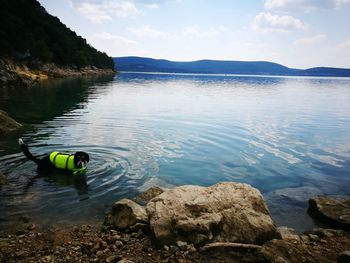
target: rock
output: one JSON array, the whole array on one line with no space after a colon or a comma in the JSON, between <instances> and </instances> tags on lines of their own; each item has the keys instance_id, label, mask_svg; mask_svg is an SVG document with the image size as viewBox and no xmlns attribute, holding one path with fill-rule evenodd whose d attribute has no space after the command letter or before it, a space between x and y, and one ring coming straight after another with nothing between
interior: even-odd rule
<instances>
[{"instance_id":1,"label":"rock","mask_svg":"<svg viewBox=\"0 0 350 263\"><path fill-rule=\"evenodd\" d=\"M109 263L115 260L116 256L112 255L113 256L110 256L106 258L106 262Z\"/></svg>"},{"instance_id":2,"label":"rock","mask_svg":"<svg viewBox=\"0 0 350 263\"><path fill-rule=\"evenodd\" d=\"M28 225L27 229L31 231L35 230L36 229L36 225L33 223L32 223Z\"/></svg>"},{"instance_id":3,"label":"rock","mask_svg":"<svg viewBox=\"0 0 350 263\"><path fill-rule=\"evenodd\" d=\"M147 212L150 219L150 226L157 240L163 244L174 244L179 240L189 242L187 243L201 244L209 242L233 242L259 244L263 243L274 238L281 238L270 216L267 206L258 190L246 184L230 182L225 182L208 187L192 186L190 185L177 187L161 194L150 201L147 206Z\"/></svg>"},{"instance_id":4,"label":"rock","mask_svg":"<svg viewBox=\"0 0 350 263\"><path fill-rule=\"evenodd\" d=\"M187 247L187 242L179 241L177 241L176 244L179 248L183 248Z\"/></svg>"},{"instance_id":5,"label":"rock","mask_svg":"<svg viewBox=\"0 0 350 263\"><path fill-rule=\"evenodd\" d=\"M337 258L337 263L350 263L350 251L344 251L340 253Z\"/></svg>"},{"instance_id":6,"label":"rock","mask_svg":"<svg viewBox=\"0 0 350 263\"><path fill-rule=\"evenodd\" d=\"M302 203L304 204L308 200L313 196L320 195L322 194L322 191L315 187L309 186L303 186L301 187L289 188L285 188L279 189L269 193L268 195L268 199L279 198L279 202L286 200L290 202L290 201Z\"/></svg>"},{"instance_id":7,"label":"rock","mask_svg":"<svg viewBox=\"0 0 350 263\"><path fill-rule=\"evenodd\" d=\"M120 260L116 263L135 263L133 261L125 259L121 259L123 260Z\"/></svg>"},{"instance_id":8,"label":"rock","mask_svg":"<svg viewBox=\"0 0 350 263\"><path fill-rule=\"evenodd\" d=\"M4 111L0 110L0 134L3 134L14 130L22 126L20 124L13 119Z\"/></svg>"},{"instance_id":9,"label":"rock","mask_svg":"<svg viewBox=\"0 0 350 263\"><path fill-rule=\"evenodd\" d=\"M320 197L316 197L309 200L309 207L308 212L316 219L330 226L346 230L350 230L350 198L342 198Z\"/></svg>"},{"instance_id":10,"label":"rock","mask_svg":"<svg viewBox=\"0 0 350 263\"><path fill-rule=\"evenodd\" d=\"M298 241L300 241L300 237L297 234L293 228L283 227L278 227L277 229L280 234L282 238L282 239L286 240L284 239L290 239Z\"/></svg>"},{"instance_id":11,"label":"rock","mask_svg":"<svg viewBox=\"0 0 350 263\"><path fill-rule=\"evenodd\" d=\"M105 225L113 227L117 229L125 229L130 227L138 223L148 223L148 218L146 213L145 208L128 199L122 199L114 204L112 208L111 212L106 218L104 223Z\"/></svg>"},{"instance_id":12,"label":"rock","mask_svg":"<svg viewBox=\"0 0 350 263\"><path fill-rule=\"evenodd\" d=\"M163 193L164 191L158 187L151 187L151 188L135 197L135 201L141 203L141 204L145 204L147 203L153 198Z\"/></svg>"}]
</instances>

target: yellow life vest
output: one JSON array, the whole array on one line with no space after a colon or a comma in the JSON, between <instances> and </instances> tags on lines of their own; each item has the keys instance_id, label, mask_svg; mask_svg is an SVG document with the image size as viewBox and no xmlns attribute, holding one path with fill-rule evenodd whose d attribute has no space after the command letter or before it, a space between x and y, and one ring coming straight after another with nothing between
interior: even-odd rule
<instances>
[{"instance_id":1,"label":"yellow life vest","mask_svg":"<svg viewBox=\"0 0 350 263\"><path fill-rule=\"evenodd\" d=\"M75 166L74 161L74 155L72 154L64 153L60 153L56 151L50 154L50 158L49 156L51 162L56 168L75 172L78 168Z\"/></svg>"}]
</instances>

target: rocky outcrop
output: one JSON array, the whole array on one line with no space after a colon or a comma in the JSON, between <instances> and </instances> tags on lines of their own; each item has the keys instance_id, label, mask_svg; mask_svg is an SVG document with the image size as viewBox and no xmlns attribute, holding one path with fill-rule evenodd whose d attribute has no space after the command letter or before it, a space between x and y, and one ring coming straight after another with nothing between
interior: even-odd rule
<instances>
[{"instance_id":1,"label":"rocky outcrop","mask_svg":"<svg viewBox=\"0 0 350 263\"><path fill-rule=\"evenodd\" d=\"M101 69L94 66L88 66L83 68L69 67L64 67L51 63L43 63L39 61L18 61L14 59L6 58L8 59L0 59L0 88L4 87L11 88L24 88L29 87L35 84L39 81L51 78L74 77L90 75L102 75L106 74L110 75L116 73L111 69Z\"/></svg>"},{"instance_id":2,"label":"rocky outcrop","mask_svg":"<svg viewBox=\"0 0 350 263\"><path fill-rule=\"evenodd\" d=\"M350 230L350 198L343 198L321 197L317 197L309 199L309 207L308 212L316 219L328 225L346 230Z\"/></svg>"},{"instance_id":3,"label":"rocky outcrop","mask_svg":"<svg viewBox=\"0 0 350 263\"><path fill-rule=\"evenodd\" d=\"M14 130L20 127L22 126L12 118L4 111L0 110L0 135Z\"/></svg>"},{"instance_id":4,"label":"rocky outcrop","mask_svg":"<svg viewBox=\"0 0 350 263\"><path fill-rule=\"evenodd\" d=\"M106 216L104 224L110 227L121 230L135 226L137 224L143 224L148 222L148 219L145 208L132 201L128 199L122 199L114 204L112 208L111 213Z\"/></svg>"},{"instance_id":5,"label":"rocky outcrop","mask_svg":"<svg viewBox=\"0 0 350 263\"><path fill-rule=\"evenodd\" d=\"M219 183L210 187L190 186L180 186L163 193L157 197L153 198L147 205L147 211L150 221L150 227L158 241L163 244L173 244L177 241L185 241L190 243L199 244L211 242L231 242L257 244L261 244L267 241L280 236L270 216L267 206L258 190L246 184L227 182L225 183Z\"/></svg>"}]
</instances>

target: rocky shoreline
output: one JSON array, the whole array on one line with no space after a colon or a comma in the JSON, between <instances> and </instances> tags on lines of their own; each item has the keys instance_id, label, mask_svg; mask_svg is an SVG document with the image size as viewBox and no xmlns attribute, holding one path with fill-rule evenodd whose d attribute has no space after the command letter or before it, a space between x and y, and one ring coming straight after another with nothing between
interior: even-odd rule
<instances>
[{"instance_id":1,"label":"rocky shoreline","mask_svg":"<svg viewBox=\"0 0 350 263\"><path fill-rule=\"evenodd\" d=\"M165 192L158 188L153 188L132 200L124 199L117 201L107 216L103 225L55 226L45 230L39 230L32 222L27 222L23 228L11 233L0 233L0 262L117 262L121 263L144 262L318 262L350 262L350 232L346 229L317 228L299 235L292 229L285 227L276 227L269 218L269 213L259 191L246 184L228 182L220 183L210 187L186 186L176 187ZM346 225L349 213L348 199L335 202L329 198L325 199L315 199L309 203L316 204L317 210L329 217L334 215ZM328 214L332 210L332 215Z\"/></svg>"},{"instance_id":2,"label":"rocky shoreline","mask_svg":"<svg viewBox=\"0 0 350 263\"><path fill-rule=\"evenodd\" d=\"M83 68L67 67L62 67L52 63L42 63L38 61L20 61L10 58L2 58L0 61L0 87L17 88L21 88L30 87L36 84L37 82L51 78L75 77L93 75L111 75L115 74L115 71L111 69L103 69L97 68L93 66L88 66Z\"/></svg>"}]
</instances>

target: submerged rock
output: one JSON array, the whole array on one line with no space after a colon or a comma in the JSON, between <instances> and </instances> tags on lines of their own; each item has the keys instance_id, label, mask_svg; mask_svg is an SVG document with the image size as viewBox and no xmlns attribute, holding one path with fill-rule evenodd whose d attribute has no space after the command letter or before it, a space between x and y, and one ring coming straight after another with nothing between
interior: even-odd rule
<instances>
[{"instance_id":1,"label":"submerged rock","mask_svg":"<svg viewBox=\"0 0 350 263\"><path fill-rule=\"evenodd\" d=\"M111 212L106 218L104 224L111 227L118 229L125 229L133 226L138 223L147 223L148 219L145 208L139 205L131 200L127 199L122 199L114 204L112 208Z\"/></svg>"},{"instance_id":2,"label":"submerged rock","mask_svg":"<svg viewBox=\"0 0 350 263\"><path fill-rule=\"evenodd\" d=\"M12 118L4 111L0 110L0 134L3 134L14 130L22 126Z\"/></svg>"},{"instance_id":3,"label":"submerged rock","mask_svg":"<svg viewBox=\"0 0 350 263\"><path fill-rule=\"evenodd\" d=\"M229 182L224 182L209 187L191 186L180 186L163 193L149 202L147 206L147 212L150 219L150 226L157 240L163 244L174 244L178 241L185 241L190 243L199 244L211 242L237 242L244 243L261 244L267 241L280 236L270 216L267 206L258 190L246 184Z\"/></svg>"},{"instance_id":4,"label":"submerged rock","mask_svg":"<svg viewBox=\"0 0 350 263\"><path fill-rule=\"evenodd\" d=\"M346 230L350 230L350 198L343 198L321 197L317 197L309 199L309 207L308 212L315 218L320 221L333 227L340 228Z\"/></svg>"},{"instance_id":5,"label":"submerged rock","mask_svg":"<svg viewBox=\"0 0 350 263\"><path fill-rule=\"evenodd\" d=\"M135 201L143 204L147 204L151 199L163 193L164 192L161 188L157 187L151 187L151 188L135 197Z\"/></svg>"}]
</instances>

